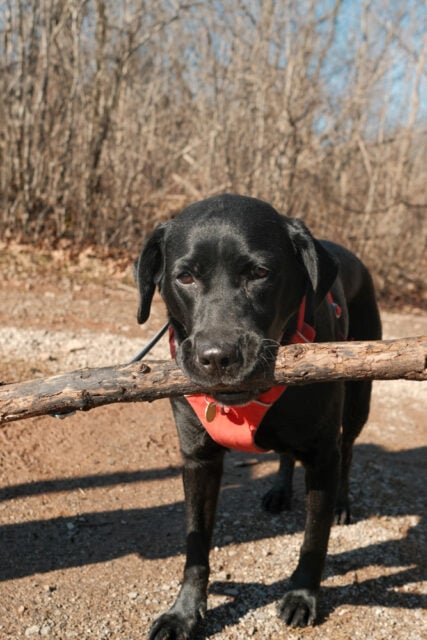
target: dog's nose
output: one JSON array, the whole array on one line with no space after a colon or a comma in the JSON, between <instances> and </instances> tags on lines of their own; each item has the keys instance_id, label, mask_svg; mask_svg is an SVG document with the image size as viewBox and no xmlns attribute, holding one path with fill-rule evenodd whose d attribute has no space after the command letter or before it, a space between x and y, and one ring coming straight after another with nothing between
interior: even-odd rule
<instances>
[{"instance_id":1,"label":"dog's nose","mask_svg":"<svg viewBox=\"0 0 427 640\"><path fill-rule=\"evenodd\" d=\"M223 343L220 345L202 341L197 343L196 354L198 362L206 373L210 374L215 373L220 373L224 372L231 367L241 362L241 356L240 351L235 344L231 344Z\"/></svg>"}]
</instances>

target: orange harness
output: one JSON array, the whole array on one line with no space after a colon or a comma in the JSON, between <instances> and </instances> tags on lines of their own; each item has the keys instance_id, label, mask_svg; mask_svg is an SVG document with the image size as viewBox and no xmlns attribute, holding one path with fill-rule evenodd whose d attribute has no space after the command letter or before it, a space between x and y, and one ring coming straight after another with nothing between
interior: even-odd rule
<instances>
[{"instance_id":1,"label":"orange harness","mask_svg":"<svg viewBox=\"0 0 427 640\"><path fill-rule=\"evenodd\" d=\"M267 450L257 447L254 441L257 430L263 418L271 406L276 402L286 389L288 385L277 385L244 406L224 406L217 404L213 398L205 394L192 394L185 397L205 429L214 441L226 448L253 453L263 453ZM305 311L306 301L305 296L301 303L298 314L297 329L290 339L288 344L313 342L315 337L315 329L305 322ZM171 356L175 358L175 347L173 329L170 328L170 339ZM334 304L337 317L340 310L338 306ZM332 296L328 295L329 301L333 304Z\"/></svg>"}]
</instances>

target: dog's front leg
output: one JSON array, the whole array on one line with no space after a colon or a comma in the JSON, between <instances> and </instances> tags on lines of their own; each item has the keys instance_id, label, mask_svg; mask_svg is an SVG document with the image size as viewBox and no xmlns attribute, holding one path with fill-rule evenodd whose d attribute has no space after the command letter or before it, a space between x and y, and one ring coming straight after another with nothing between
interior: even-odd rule
<instances>
[{"instance_id":1,"label":"dog's front leg","mask_svg":"<svg viewBox=\"0 0 427 640\"><path fill-rule=\"evenodd\" d=\"M214 459L200 461L184 457L183 479L184 485L186 515L187 551L183 582L176 601L169 611L162 615L154 622L149 635L149 640L185 640L190 637L199 619L203 617L206 610L207 592L207 587L209 575L209 552L215 516L216 507L222 473L223 453L218 453Z\"/></svg>"},{"instance_id":2,"label":"dog's front leg","mask_svg":"<svg viewBox=\"0 0 427 640\"><path fill-rule=\"evenodd\" d=\"M330 531L333 519L339 472L339 453L338 448L333 448L326 461L323 457L322 464L310 465L305 463L307 495L307 512L304 539L300 554L298 565L291 578L291 590L286 593L279 606L279 616L287 624L291 626L305 626L314 623L317 613L317 608L319 588L326 555Z\"/></svg>"}]
</instances>

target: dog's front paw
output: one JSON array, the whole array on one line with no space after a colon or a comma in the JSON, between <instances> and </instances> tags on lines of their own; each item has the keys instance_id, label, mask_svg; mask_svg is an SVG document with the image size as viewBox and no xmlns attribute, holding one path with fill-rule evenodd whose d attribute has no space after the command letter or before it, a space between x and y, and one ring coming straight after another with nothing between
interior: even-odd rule
<instances>
[{"instance_id":1,"label":"dog's front paw","mask_svg":"<svg viewBox=\"0 0 427 640\"><path fill-rule=\"evenodd\" d=\"M279 604L278 611L279 617L288 625L294 627L303 627L314 624L317 614L317 607L318 597L317 593L307 589L299 589L287 592Z\"/></svg>"},{"instance_id":2,"label":"dog's front paw","mask_svg":"<svg viewBox=\"0 0 427 640\"><path fill-rule=\"evenodd\" d=\"M170 611L162 615L154 621L149 633L148 640L188 640L191 636L192 631L196 625L196 621L194 619L186 617L180 613Z\"/></svg>"}]
</instances>

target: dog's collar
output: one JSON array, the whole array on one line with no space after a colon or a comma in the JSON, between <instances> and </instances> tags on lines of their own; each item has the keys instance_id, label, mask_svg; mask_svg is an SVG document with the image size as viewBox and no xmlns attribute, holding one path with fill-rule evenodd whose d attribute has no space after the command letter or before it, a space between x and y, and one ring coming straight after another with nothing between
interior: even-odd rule
<instances>
[{"instance_id":1,"label":"dog's collar","mask_svg":"<svg viewBox=\"0 0 427 640\"><path fill-rule=\"evenodd\" d=\"M226 448L253 453L262 453L267 451L255 445L255 438L257 430L263 418L271 406L278 400L285 390L287 385L277 385L244 406L235 406L225 407L220 405L211 397L205 394L192 394L185 397L205 429L214 441ZM305 295L299 307L296 331L285 343L290 344L313 342L315 337L315 328L306 322L306 300ZM173 327L169 328L169 337L171 356L175 357L175 345Z\"/></svg>"}]
</instances>

